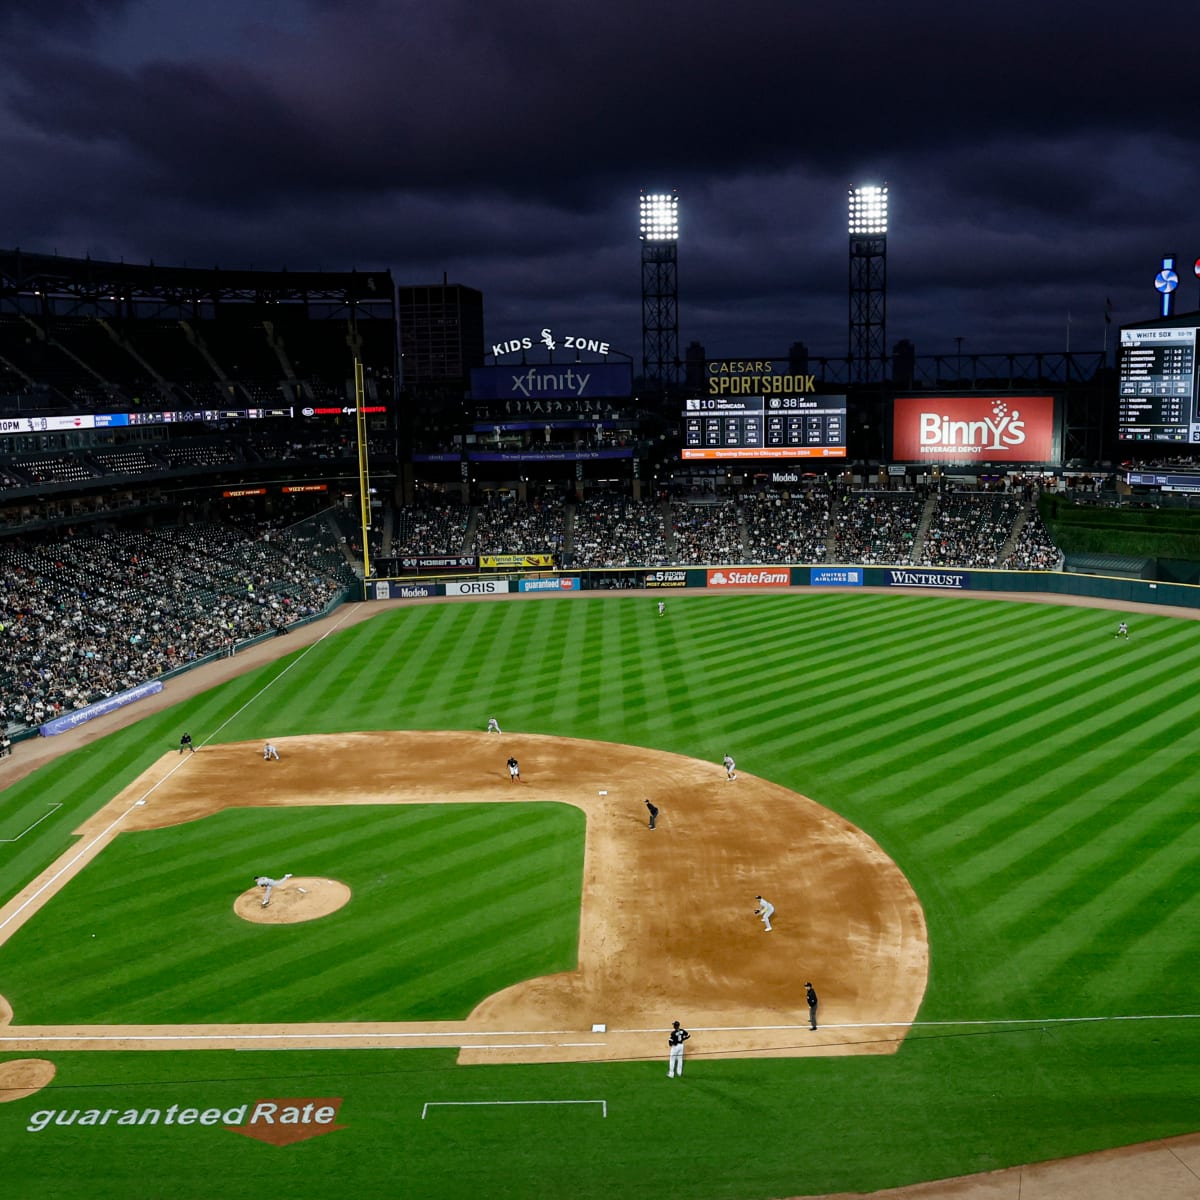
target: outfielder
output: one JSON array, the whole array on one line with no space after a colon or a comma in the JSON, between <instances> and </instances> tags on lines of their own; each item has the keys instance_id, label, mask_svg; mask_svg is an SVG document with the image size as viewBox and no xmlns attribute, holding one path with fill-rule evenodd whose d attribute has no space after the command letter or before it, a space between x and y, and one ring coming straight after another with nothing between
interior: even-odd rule
<instances>
[{"instance_id":1,"label":"outfielder","mask_svg":"<svg viewBox=\"0 0 1200 1200\"><path fill-rule=\"evenodd\" d=\"M759 906L755 911L755 915L761 916L764 926L764 931L772 931L771 916L774 914L775 906L761 896L756 896Z\"/></svg>"},{"instance_id":2,"label":"outfielder","mask_svg":"<svg viewBox=\"0 0 1200 1200\"><path fill-rule=\"evenodd\" d=\"M665 615L665 601L658 601L657 606L658 611L658 615L661 617Z\"/></svg>"},{"instance_id":3,"label":"outfielder","mask_svg":"<svg viewBox=\"0 0 1200 1200\"><path fill-rule=\"evenodd\" d=\"M263 760L274 760L278 761L280 757L278 751L271 742L266 742L263 748Z\"/></svg>"},{"instance_id":4,"label":"outfielder","mask_svg":"<svg viewBox=\"0 0 1200 1200\"><path fill-rule=\"evenodd\" d=\"M1115 635L1116 638L1123 638L1128 640L1129 635L1127 622L1121 621L1118 625L1118 629Z\"/></svg>"},{"instance_id":5,"label":"outfielder","mask_svg":"<svg viewBox=\"0 0 1200 1200\"><path fill-rule=\"evenodd\" d=\"M288 873L278 880L264 875L254 876L254 882L258 886L266 890L261 904L264 908L268 906L273 889L282 885L292 878L292 874Z\"/></svg>"},{"instance_id":6,"label":"outfielder","mask_svg":"<svg viewBox=\"0 0 1200 1200\"><path fill-rule=\"evenodd\" d=\"M488 719L486 732L499 734L503 733L496 718L492 717Z\"/></svg>"},{"instance_id":7,"label":"outfielder","mask_svg":"<svg viewBox=\"0 0 1200 1200\"><path fill-rule=\"evenodd\" d=\"M682 1076L683 1072L684 1044L690 1037L690 1033L681 1027L680 1022L675 1020L668 1039L669 1051L669 1064L668 1077Z\"/></svg>"}]
</instances>

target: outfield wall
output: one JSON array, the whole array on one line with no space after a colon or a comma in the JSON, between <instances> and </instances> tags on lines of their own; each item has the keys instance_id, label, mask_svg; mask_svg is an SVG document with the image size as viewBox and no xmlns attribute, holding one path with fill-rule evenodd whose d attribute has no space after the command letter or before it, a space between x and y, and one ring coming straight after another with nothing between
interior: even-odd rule
<instances>
[{"instance_id":1,"label":"outfield wall","mask_svg":"<svg viewBox=\"0 0 1200 1200\"><path fill-rule=\"evenodd\" d=\"M569 572L444 579L392 579L367 581L367 600L420 599L441 596L486 596L512 593L555 594L585 590L653 590L700 588L715 591L749 588L776 590L798 587L849 588L853 587L926 589L932 592L996 592L1087 597L1106 601L1200 608L1200 585L1062 572L1032 572L966 568L854 566L770 566L760 565L641 569L613 569Z\"/></svg>"}]
</instances>

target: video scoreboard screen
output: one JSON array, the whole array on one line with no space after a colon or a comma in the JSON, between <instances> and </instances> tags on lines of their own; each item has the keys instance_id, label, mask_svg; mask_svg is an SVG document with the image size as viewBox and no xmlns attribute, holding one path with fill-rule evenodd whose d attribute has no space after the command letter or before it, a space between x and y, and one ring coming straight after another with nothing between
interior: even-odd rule
<instances>
[{"instance_id":1,"label":"video scoreboard screen","mask_svg":"<svg viewBox=\"0 0 1200 1200\"><path fill-rule=\"evenodd\" d=\"M1197 326L1158 326L1145 328L1126 328L1121 331L1118 392L1117 436L1119 440L1188 443L1200 443L1200 410L1197 399Z\"/></svg>"},{"instance_id":2,"label":"video scoreboard screen","mask_svg":"<svg viewBox=\"0 0 1200 1200\"><path fill-rule=\"evenodd\" d=\"M722 460L820 458L844 458L846 454L846 395L796 396L698 397L684 400L682 459L687 460Z\"/></svg>"}]
</instances>

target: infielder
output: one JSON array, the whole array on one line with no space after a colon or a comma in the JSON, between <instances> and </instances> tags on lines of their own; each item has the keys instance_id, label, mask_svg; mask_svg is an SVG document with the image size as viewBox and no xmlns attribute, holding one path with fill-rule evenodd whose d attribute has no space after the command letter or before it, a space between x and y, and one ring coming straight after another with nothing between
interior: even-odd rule
<instances>
[{"instance_id":1,"label":"infielder","mask_svg":"<svg viewBox=\"0 0 1200 1200\"><path fill-rule=\"evenodd\" d=\"M775 906L761 896L756 896L759 906L755 911L755 915L761 916L764 926L764 931L772 931L771 916L774 914Z\"/></svg>"},{"instance_id":2,"label":"infielder","mask_svg":"<svg viewBox=\"0 0 1200 1200\"><path fill-rule=\"evenodd\" d=\"M265 893L261 903L264 908L268 906L273 889L282 885L292 878L292 874L288 873L278 880L264 875L254 877L255 885L265 889Z\"/></svg>"},{"instance_id":3,"label":"infielder","mask_svg":"<svg viewBox=\"0 0 1200 1200\"><path fill-rule=\"evenodd\" d=\"M486 732L499 734L503 733L496 718L492 717L488 719Z\"/></svg>"},{"instance_id":4,"label":"infielder","mask_svg":"<svg viewBox=\"0 0 1200 1200\"><path fill-rule=\"evenodd\" d=\"M728 754L723 757L723 764L726 770L728 780L736 780L737 776L735 770L736 765L734 760Z\"/></svg>"},{"instance_id":5,"label":"infielder","mask_svg":"<svg viewBox=\"0 0 1200 1200\"><path fill-rule=\"evenodd\" d=\"M511 782L520 781L520 771L518 761L515 757L509 757L507 764Z\"/></svg>"},{"instance_id":6,"label":"infielder","mask_svg":"<svg viewBox=\"0 0 1200 1200\"><path fill-rule=\"evenodd\" d=\"M668 1039L669 1051L669 1064L668 1077L682 1076L683 1072L684 1044L690 1037L690 1033L681 1027L680 1022L675 1020Z\"/></svg>"},{"instance_id":7,"label":"infielder","mask_svg":"<svg viewBox=\"0 0 1200 1200\"><path fill-rule=\"evenodd\" d=\"M280 756L277 750L271 742L266 742L263 748L263 760L274 760L278 761Z\"/></svg>"}]
</instances>

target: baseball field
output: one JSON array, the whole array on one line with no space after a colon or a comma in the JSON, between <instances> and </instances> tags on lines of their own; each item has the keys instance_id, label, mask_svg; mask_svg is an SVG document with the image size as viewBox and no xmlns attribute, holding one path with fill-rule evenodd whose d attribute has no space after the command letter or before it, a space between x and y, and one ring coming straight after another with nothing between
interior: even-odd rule
<instances>
[{"instance_id":1,"label":"baseball field","mask_svg":"<svg viewBox=\"0 0 1200 1200\"><path fill-rule=\"evenodd\" d=\"M6 1197L264 1196L771 1198L871 1191L1103 1150L1199 1130L1200 993L1193 966L1200 937L1195 782L1200 625L1171 615L970 598L796 591L785 595L669 595L665 617L645 593L388 606L359 624L334 616L311 644L81 745L0 791L0 1156ZM666 1033L675 1019L691 1030L683 1079L666 1078ZM809 1030L804 980L820 992L820 1029ZM254 876L286 876L265 908ZM760 894L777 906L769 934L753 911ZM646 827L646 797L661 808L656 829ZM176 751L186 729L198 753Z\"/></svg>"}]
</instances>

